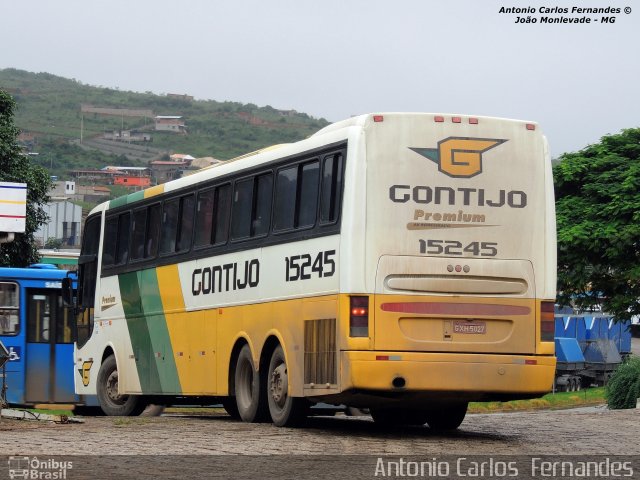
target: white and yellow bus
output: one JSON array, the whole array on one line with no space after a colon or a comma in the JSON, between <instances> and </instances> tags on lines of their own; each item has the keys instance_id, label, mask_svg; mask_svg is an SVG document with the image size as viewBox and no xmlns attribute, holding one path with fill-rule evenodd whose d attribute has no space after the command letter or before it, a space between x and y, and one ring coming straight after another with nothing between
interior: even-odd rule
<instances>
[{"instance_id":1,"label":"white and yellow bus","mask_svg":"<svg viewBox=\"0 0 640 480\"><path fill-rule=\"evenodd\" d=\"M87 218L79 266L78 331L75 384L77 394L98 395L104 412L114 415L138 414L149 402L172 404L185 400L192 404L221 400L228 412L249 422L270 419L278 426L293 425L306 416L308 406L316 401L369 408L375 421L390 424L428 424L433 428L457 428L464 418L468 402L535 397L550 391L555 374L553 304L555 296L556 254L553 184L547 142L536 123L495 118L454 115L388 113L357 116L331 125L303 141L267 149L98 206Z\"/></svg>"}]
</instances>

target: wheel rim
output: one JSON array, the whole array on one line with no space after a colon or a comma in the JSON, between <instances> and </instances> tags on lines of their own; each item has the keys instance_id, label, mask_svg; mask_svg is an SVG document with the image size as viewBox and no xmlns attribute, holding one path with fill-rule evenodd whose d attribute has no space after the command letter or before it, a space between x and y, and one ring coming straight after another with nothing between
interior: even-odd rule
<instances>
[{"instance_id":1,"label":"wheel rim","mask_svg":"<svg viewBox=\"0 0 640 480\"><path fill-rule=\"evenodd\" d=\"M280 363L273 371L270 377L269 389L274 405L280 409L284 409L287 399L288 381L287 368L285 363Z\"/></svg>"},{"instance_id":2,"label":"wheel rim","mask_svg":"<svg viewBox=\"0 0 640 480\"><path fill-rule=\"evenodd\" d=\"M122 405L126 402L127 396L125 395L120 395L118 392L118 374L117 370L113 370L107 379L106 384L106 391L108 400L114 405Z\"/></svg>"}]
</instances>

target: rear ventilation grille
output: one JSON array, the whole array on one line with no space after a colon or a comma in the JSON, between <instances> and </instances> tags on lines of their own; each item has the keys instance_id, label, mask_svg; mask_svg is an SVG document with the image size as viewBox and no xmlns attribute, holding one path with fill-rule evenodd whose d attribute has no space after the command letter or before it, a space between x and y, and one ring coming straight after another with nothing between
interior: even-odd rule
<instances>
[{"instance_id":1,"label":"rear ventilation grille","mask_svg":"<svg viewBox=\"0 0 640 480\"><path fill-rule=\"evenodd\" d=\"M311 320L305 321L304 332L304 381L305 385L313 384L317 386L329 384L334 385L337 383L336 355L336 319L321 319L319 320Z\"/></svg>"}]
</instances>

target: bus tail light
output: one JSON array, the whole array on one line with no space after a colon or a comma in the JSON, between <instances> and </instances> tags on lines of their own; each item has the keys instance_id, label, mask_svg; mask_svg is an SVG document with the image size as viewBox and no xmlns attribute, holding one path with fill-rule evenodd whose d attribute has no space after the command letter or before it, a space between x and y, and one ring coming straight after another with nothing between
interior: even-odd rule
<instances>
[{"instance_id":1,"label":"bus tail light","mask_svg":"<svg viewBox=\"0 0 640 480\"><path fill-rule=\"evenodd\" d=\"M352 296L350 299L350 331L349 335L352 337L368 337L369 331L368 327L369 323L368 310L369 312L369 301L368 296Z\"/></svg>"},{"instance_id":2,"label":"bus tail light","mask_svg":"<svg viewBox=\"0 0 640 480\"><path fill-rule=\"evenodd\" d=\"M554 302L547 301L543 301L541 304L540 311L541 325L540 329L541 333L541 341L550 342L554 342L555 330L555 307Z\"/></svg>"}]
</instances>

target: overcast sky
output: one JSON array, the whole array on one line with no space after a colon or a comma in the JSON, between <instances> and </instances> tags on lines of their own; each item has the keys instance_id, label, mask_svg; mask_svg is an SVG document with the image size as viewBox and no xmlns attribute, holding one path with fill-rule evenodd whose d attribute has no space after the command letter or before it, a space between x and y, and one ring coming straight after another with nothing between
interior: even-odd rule
<instances>
[{"instance_id":1,"label":"overcast sky","mask_svg":"<svg viewBox=\"0 0 640 480\"><path fill-rule=\"evenodd\" d=\"M640 0L563 0L531 2L520 0L379 0L129 0L5 0L2 7L4 45L0 51L0 68L10 67L74 78L86 84L157 93L186 93L201 99L249 103L299 111L334 122L359 113L391 111L416 111L497 116L539 121L549 140L553 157L598 142L601 136L640 125ZM551 6L632 7L632 14L619 13L614 24L569 25L515 24L516 15L498 13L500 7Z\"/></svg>"}]
</instances>

